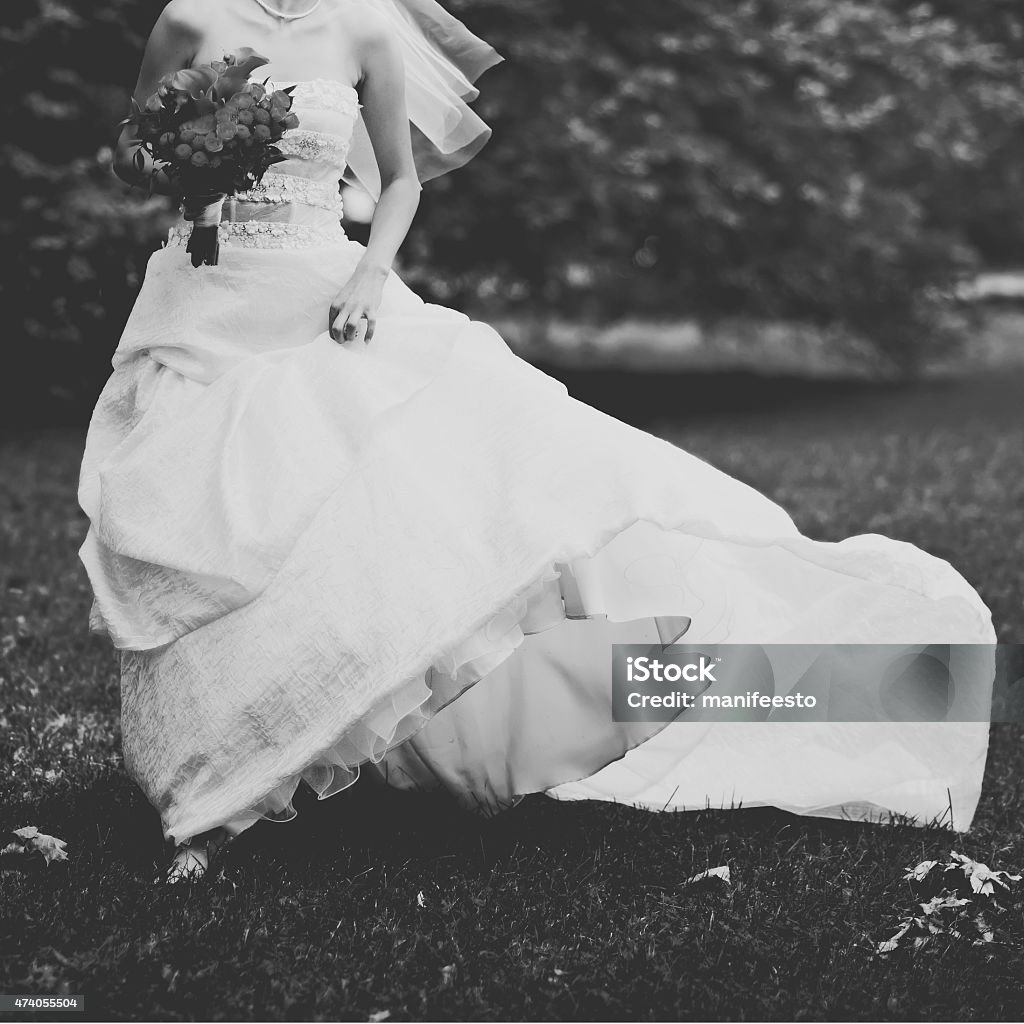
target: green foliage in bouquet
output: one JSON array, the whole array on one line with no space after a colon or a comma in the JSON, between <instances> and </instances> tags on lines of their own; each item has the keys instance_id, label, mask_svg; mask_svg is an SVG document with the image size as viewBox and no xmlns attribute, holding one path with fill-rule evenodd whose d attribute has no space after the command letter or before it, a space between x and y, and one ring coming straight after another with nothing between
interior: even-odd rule
<instances>
[{"instance_id":1,"label":"green foliage in bouquet","mask_svg":"<svg viewBox=\"0 0 1024 1024\"><path fill-rule=\"evenodd\" d=\"M291 111L293 87L270 92L265 85L251 80L252 72L270 61L246 47L218 61L166 75L142 108L133 100L132 114L121 123L135 125L139 145L134 158L140 171L145 167L144 151L155 163L186 195L241 192L256 186L270 167L287 158L275 144L280 141L285 131L299 126L298 116Z\"/></svg>"}]
</instances>

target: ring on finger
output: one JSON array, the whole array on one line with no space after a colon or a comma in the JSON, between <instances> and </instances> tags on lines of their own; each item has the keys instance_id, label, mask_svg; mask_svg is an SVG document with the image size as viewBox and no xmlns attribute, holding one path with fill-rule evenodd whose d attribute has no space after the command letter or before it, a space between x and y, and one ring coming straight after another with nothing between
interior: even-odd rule
<instances>
[{"instance_id":1,"label":"ring on finger","mask_svg":"<svg viewBox=\"0 0 1024 1024\"><path fill-rule=\"evenodd\" d=\"M366 314L362 314L356 321L350 321L346 323L344 331L347 338L352 332L352 336L359 334L359 320L366 320L368 327L369 320Z\"/></svg>"}]
</instances>

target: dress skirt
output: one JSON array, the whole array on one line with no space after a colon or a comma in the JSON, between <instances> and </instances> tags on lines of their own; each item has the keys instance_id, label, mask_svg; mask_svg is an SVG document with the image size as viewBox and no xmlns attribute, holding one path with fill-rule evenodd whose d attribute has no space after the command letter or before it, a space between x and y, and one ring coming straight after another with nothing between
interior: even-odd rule
<instances>
[{"instance_id":1,"label":"dress skirt","mask_svg":"<svg viewBox=\"0 0 1024 1024\"><path fill-rule=\"evenodd\" d=\"M802 536L785 510L751 487L672 445L571 398L563 385L516 356L491 326L420 298L391 273L373 342L334 343L327 332L330 302L365 250L348 239L299 249L223 245L220 265L194 269L181 245L155 252L90 425L78 497L92 524L80 553L95 593L90 625L121 649L124 765L159 812L166 837L179 841L220 824L237 833L262 818L288 819L301 780L325 797L345 789L364 767L391 786L447 790L466 806L491 815L535 791L563 798L613 800L658 809L770 804L801 813L872 818L898 812L925 823L952 812L954 827L967 828L977 804L987 745L987 722L707 722L614 722L610 687L612 644L992 644L991 614L972 587L946 562L904 542L871 533L830 544ZM992 664L983 657L957 683L976 702L989 699ZM853 673L833 673L834 696L875 684ZM773 684L783 694L801 682L803 668Z\"/></svg>"}]
</instances>

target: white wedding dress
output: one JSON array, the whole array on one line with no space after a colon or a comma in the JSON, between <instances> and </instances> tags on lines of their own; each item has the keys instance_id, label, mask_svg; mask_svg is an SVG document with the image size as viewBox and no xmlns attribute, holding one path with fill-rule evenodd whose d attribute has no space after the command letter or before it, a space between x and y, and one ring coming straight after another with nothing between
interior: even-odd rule
<instances>
[{"instance_id":1,"label":"white wedding dress","mask_svg":"<svg viewBox=\"0 0 1024 1024\"><path fill-rule=\"evenodd\" d=\"M447 789L466 805L491 814L533 791L667 809L766 804L801 813L869 818L892 812L968 826L977 805L987 746L987 723L614 722L610 698L611 643L648 643L867 644L994 643L990 611L951 565L905 543L872 534L827 544L802 537L785 511L749 487L668 443L569 398L563 385L516 357L490 326L421 299L391 273L373 343L336 344L327 333L329 303L365 250L341 230L338 184L359 112L357 93L349 85L320 79L297 83L295 102L303 125L286 140L287 160L255 192L227 204L219 266L191 268L183 221L153 257L90 425L78 497L92 524L80 553L95 592L90 625L121 648L124 758L127 770L161 814L165 835L179 841L220 824L237 833L261 818L288 819L300 780L326 797L353 783L362 765L394 787ZM985 658L965 684L975 700L987 700L992 678ZM801 681L776 679L779 694ZM839 687L872 685L849 677Z\"/></svg>"}]
</instances>

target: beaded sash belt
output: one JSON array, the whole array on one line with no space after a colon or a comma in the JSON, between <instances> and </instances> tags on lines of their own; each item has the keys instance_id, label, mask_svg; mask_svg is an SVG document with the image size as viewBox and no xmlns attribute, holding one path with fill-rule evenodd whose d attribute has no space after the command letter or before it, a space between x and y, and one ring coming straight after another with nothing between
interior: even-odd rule
<instances>
[{"instance_id":1,"label":"beaded sash belt","mask_svg":"<svg viewBox=\"0 0 1024 1024\"><path fill-rule=\"evenodd\" d=\"M222 221L219 230L219 240L222 247L237 247L267 249L302 249L320 246L337 245L349 239L339 221L336 226L295 224L260 221ZM171 226L168 235L167 246L186 246L192 231L191 223Z\"/></svg>"},{"instance_id":2,"label":"beaded sash belt","mask_svg":"<svg viewBox=\"0 0 1024 1024\"><path fill-rule=\"evenodd\" d=\"M237 201L268 203L292 203L324 209L337 214L340 219L343 213L343 203L337 182L321 182L279 173L269 172L264 176L261 184L252 189L239 193L233 198Z\"/></svg>"},{"instance_id":3,"label":"beaded sash belt","mask_svg":"<svg viewBox=\"0 0 1024 1024\"><path fill-rule=\"evenodd\" d=\"M225 202L225 218L220 224L219 234L221 245L259 248L303 248L311 246L335 244L347 237L340 223L344 208L337 183L315 181L290 175L268 172L259 186L236 195ZM336 214L336 224L294 224L285 222L230 220L231 203L235 202L304 205ZM185 246L192 231L191 224L183 223L170 227L167 246Z\"/></svg>"}]
</instances>

